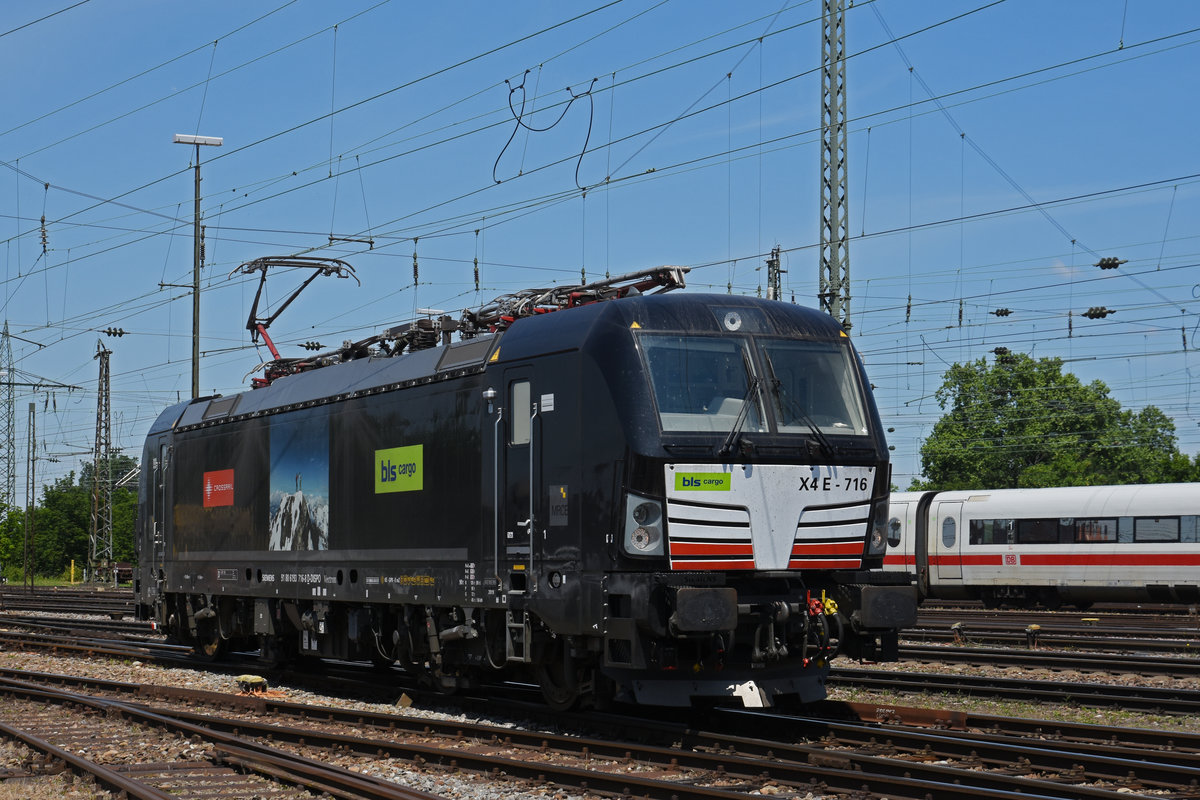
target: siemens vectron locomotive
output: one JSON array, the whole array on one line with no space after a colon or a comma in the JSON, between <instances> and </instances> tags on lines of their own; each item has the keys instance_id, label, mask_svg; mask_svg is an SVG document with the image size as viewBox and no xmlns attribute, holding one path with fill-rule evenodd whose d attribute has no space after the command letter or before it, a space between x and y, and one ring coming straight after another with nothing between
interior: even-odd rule
<instances>
[{"instance_id":1,"label":"siemens vectron locomotive","mask_svg":"<svg viewBox=\"0 0 1200 800\"><path fill-rule=\"evenodd\" d=\"M862 365L841 327L822 313L777 301L662 292L683 283L682 268L662 268L600 284L520 293L458 319L430 317L307 360L276 359L254 391L181 403L163 412L146 437L141 485L137 587L140 614L212 658L227 647L260 648L265 659L304 655L398 663L444 691L508 676L537 682L555 708L616 698L669 706L727 697L751 705L822 698L829 659L837 652L873 659L895 659L897 629L915 621L916 595L909 575L883 573L889 485L887 449Z\"/></svg>"}]
</instances>

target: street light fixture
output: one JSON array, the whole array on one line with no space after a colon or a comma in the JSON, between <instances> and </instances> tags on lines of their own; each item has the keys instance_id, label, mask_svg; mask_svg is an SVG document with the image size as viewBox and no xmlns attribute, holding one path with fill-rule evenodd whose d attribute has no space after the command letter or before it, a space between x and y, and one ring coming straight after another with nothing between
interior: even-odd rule
<instances>
[{"instance_id":1,"label":"street light fixture","mask_svg":"<svg viewBox=\"0 0 1200 800\"><path fill-rule=\"evenodd\" d=\"M195 193L194 198L194 235L193 303L192 360L192 378L191 395L193 399L199 396L199 310L201 253L200 212L200 146L222 146L223 138L180 134L174 134L174 143L194 145L196 149L194 172Z\"/></svg>"}]
</instances>

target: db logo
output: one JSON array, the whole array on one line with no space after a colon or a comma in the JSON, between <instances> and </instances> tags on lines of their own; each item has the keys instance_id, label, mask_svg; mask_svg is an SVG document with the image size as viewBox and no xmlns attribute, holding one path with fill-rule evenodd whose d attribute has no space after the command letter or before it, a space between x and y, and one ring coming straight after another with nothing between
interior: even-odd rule
<instances>
[{"instance_id":1,"label":"db logo","mask_svg":"<svg viewBox=\"0 0 1200 800\"><path fill-rule=\"evenodd\" d=\"M1016 566L1018 563L1018 559L1017 555L1013 553L1009 553L1004 555L1004 564L1007 566Z\"/></svg>"}]
</instances>

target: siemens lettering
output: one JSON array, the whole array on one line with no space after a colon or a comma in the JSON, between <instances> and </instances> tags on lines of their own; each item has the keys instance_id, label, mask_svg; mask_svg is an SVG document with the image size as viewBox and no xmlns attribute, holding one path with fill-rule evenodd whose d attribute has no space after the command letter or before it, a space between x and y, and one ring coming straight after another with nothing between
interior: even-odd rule
<instances>
[{"instance_id":1,"label":"siemens lettering","mask_svg":"<svg viewBox=\"0 0 1200 800\"><path fill-rule=\"evenodd\" d=\"M375 451L375 493L383 493L417 491L423 490L423 444Z\"/></svg>"}]
</instances>

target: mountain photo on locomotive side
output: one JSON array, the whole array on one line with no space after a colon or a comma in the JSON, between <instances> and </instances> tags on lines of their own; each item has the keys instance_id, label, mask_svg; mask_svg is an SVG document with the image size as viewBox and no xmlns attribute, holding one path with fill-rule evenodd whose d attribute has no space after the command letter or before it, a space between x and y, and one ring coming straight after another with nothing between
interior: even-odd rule
<instances>
[{"instance_id":1,"label":"mountain photo on locomotive side","mask_svg":"<svg viewBox=\"0 0 1200 800\"><path fill-rule=\"evenodd\" d=\"M299 358L280 357L253 311L248 327L265 338L275 356L249 392L179 403L163 411L147 434L140 476L138 614L209 659L229 648L258 651L266 663L302 656L365 660L410 671L432 690L448 692L507 680L534 681L551 707L603 706L614 700L673 706L718 702L758 707L820 700L833 657L895 661L899 629L915 623L917 591L911 573L882 570L888 535L889 451L862 362L840 324L824 313L776 300L682 292L686 268L662 267L583 285L524 290L461 314L430 313L357 342Z\"/></svg>"}]
</instances>

